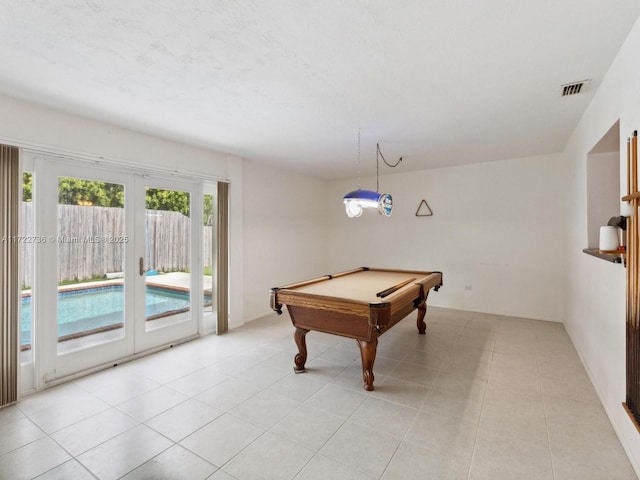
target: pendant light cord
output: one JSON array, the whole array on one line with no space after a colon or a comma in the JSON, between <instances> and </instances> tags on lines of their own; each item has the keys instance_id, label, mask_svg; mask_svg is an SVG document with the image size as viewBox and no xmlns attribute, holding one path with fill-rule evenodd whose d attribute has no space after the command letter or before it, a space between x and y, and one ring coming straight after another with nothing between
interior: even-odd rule
<instances>
[{"instance_id":1,"label":"pendant light cord","mask_svg":"<svg viewBox=\"0 0 640 480\"><path fill-rule=\"evenodd\" d=\"M376 156L376 192L379 192L379 158L382 158L383 162L389 167L394 168L398 166L402 161L404 157L400 157L396 163L392 165L386 161L380 149L379 143L377 143ZM359 142L359 152L360 150L360 132L359 134L358 140Z\"/></svg>"},{"instance_id":2,"label":"pendant light cord","mask_svg":"<svg viewBox=\"0 0 640 480\"><path fill-rule=\"evenodd\" d=\"M358 129L358 166L357 170L358 184L358 190L362 189L361 188L360 173L361 153L361 140L360 129Z\"/></svg>"}]
</instances>

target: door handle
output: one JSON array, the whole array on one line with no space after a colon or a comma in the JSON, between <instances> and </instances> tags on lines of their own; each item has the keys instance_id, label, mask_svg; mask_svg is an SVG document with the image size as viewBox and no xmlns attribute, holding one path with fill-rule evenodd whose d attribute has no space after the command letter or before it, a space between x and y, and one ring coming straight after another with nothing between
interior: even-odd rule
<instances>
[{"instance_id":1,"label":"door handle","mask_svg":"<svg viewBox=\"0 0 640 480\"><path fill-rule=\"evenodd\" d=\"M144 276L145 274L144 265L144 261L143 257L140 257L139 260L139 274L140 276Z\"/></svg>"}]
</instances>

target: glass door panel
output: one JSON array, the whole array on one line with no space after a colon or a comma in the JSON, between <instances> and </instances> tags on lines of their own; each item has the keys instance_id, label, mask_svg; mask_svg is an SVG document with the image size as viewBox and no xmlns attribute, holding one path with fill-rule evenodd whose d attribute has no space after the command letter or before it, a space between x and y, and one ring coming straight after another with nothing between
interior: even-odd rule
<instances>
[{"instance_id":1,"label":"glass door panel","mask_svg":"<svg viewBox=\"0 0 640 480\"><path fill-rule=\"evenodd\" d=\"M136 176L136 226L137 276L136 299L144 300L136 303L136 324L135 351L138 352L183 339L197 332L199 315L194 310L196 304L201 304L192 294L195 285L201 285L201 279L194 279L192 272L202 270L198 266L199 256L190 254L201 242L195 233L201 224L192 222L194 215L201 215L202 207L194 202L197 190L194 185L169 179L154 179Z\"/></svg>"},{"instance_id":2,"label":"glass door panel","mask_svg":"<svg viewBox=\"0 0 640 480\"><path fill-rule=\"evenodd\" d=\"M116 361L134 353L133 335L134 311L129 305L134 297L133 266L135 253L128 237L134 229L133 202L133 179L130 175L58 158L37 155L34 159L34 187L35 237L44 238L45 242L35 245L34 259L33 338L37 389L50 382L89 369Z\"/></svg>"},{"instance_id":3,"label":"glass door panel","mask_svg":"<svg viewBox=\"0 0 640 480\"><path fill-rule=\"evenodd\" d=\"M214 212L213 195L206 193L203 197L203 211L204 209L203 227L203 306L206 313L212 312L213 305L212 294L213 255L213 216Z\"/></svg>"},{"instance_id":4,"label":"glass door panel","mask_svg":"<svg viewBox=\"0 0 640 480\"><path fill-rule=\"evenodd\" d=\"M124 185L120 184L69 177L58 177L58 222L56 243L58 248L57 261L58 284L57 303L57 352L62 354L124 338L125 310L125 245L128 240L125 227Z\"/></svg>"},{"instance_id":5,"label":"glass door panel","mask_svg":"<svg viewBox=\"0 0 640 480\"><path fill-rule=\"evenodd\" d=\"M145 332L183 321L190 319L191 297L190 250L191 242L190 192L146 187L145 192L145 251L146 255L145 290Z\"/></svg>"},{"instance_id":6,"label":"glass door panel","mask_svg":"<svg viewBox=\"0 0 640 480\"><path fill-rule=\"evenodd\" d=\"M33 340L32 333L33 329L32 296L34 247L36 243L41 241L42 237L36 237L34 231L34 221L32 195L32 183L33 173L29 171L23 171L22 201L19 226L21 237L26 241L19 243L19 251L21 282L20 317L20 358L22 364L32 363L33 359Z\"/></svg>"},{"instance_id":7,"label":"glass door panel","mask_svg":"<svg viewBox=\"0 0 640 480\"><path fill-rule=\"evenodd\" d=\"M203 312L203 316L202 333L208 333L215 332L217 324L216 289L215 281L217 269L216 240L217 223L216 196L216 185L205 184L203 194L203 222L202 245L202 260Z\"/></svg>"}]
</instances>

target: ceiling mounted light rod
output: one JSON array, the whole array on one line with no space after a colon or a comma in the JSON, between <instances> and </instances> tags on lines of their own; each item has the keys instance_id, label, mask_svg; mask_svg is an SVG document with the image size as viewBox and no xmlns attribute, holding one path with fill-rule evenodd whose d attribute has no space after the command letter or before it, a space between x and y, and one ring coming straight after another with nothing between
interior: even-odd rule
<instances>
[{"instance_id":1,"label":"ceiling mounted light rod","mask_svg":"<svg viewBox=\"0 0 640 480\"><path fill-rule=\"evenodd\" d=\"M391 216L393 205L391 194L378 193L379 187L379 158L381 157L387 166L394 168L403 160L402 156L395 165L391 165L384 159L378 143L376 147L376 191L364 190L360 188L360 131L358 131L358 189L346 194L343 199L347 216L351 218L362 216L363 209L368 208L377 208L380 214L386 216Z\"/></svg>"}]
</instances>

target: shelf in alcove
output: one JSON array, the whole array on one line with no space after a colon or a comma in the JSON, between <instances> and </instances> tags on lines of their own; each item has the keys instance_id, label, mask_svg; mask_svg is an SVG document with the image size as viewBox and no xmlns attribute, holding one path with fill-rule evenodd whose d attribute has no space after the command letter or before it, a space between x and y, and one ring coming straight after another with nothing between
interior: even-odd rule
<instances>
[{"instance_id":1,"label":"shelf in alcove","mask_svg":"<svg viewBox=\"0 0 640 480\"><path fill-rule=\"evenodd\" d=\"M617 251L605 251L594 248L587 248L583 249L584 254L585 253L604 260L614 263L623 263L623 259L624 253Z\"/></svg>"}]
</instances>

